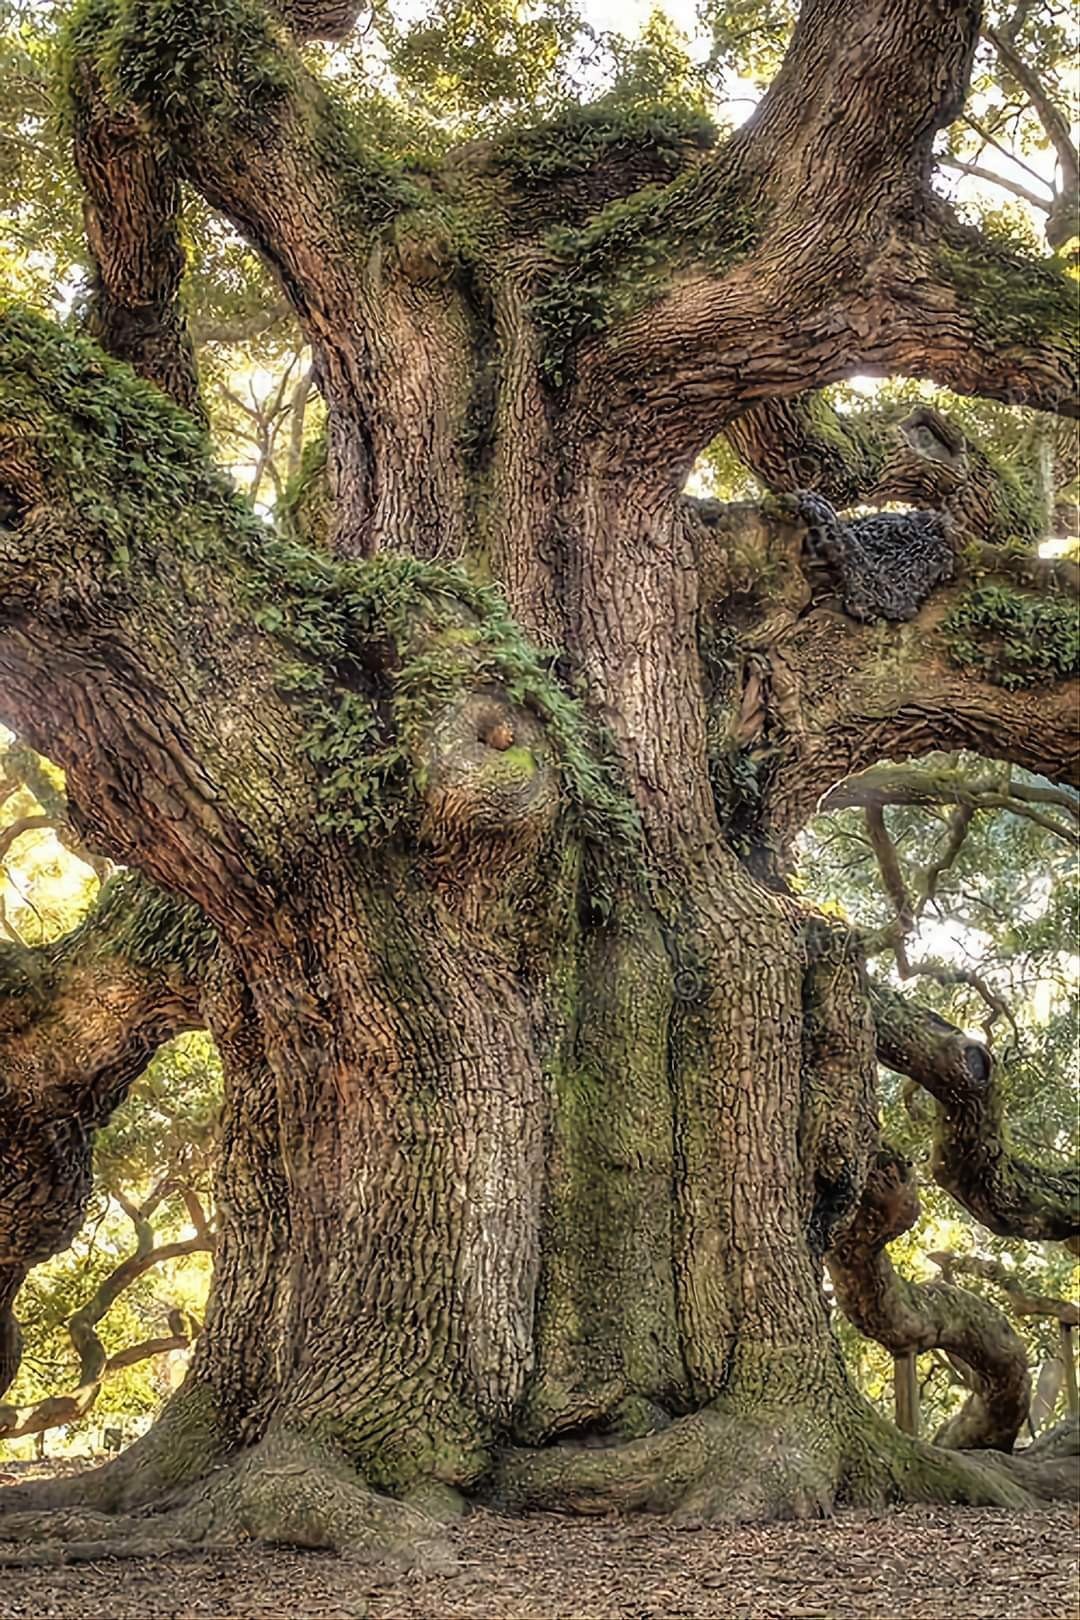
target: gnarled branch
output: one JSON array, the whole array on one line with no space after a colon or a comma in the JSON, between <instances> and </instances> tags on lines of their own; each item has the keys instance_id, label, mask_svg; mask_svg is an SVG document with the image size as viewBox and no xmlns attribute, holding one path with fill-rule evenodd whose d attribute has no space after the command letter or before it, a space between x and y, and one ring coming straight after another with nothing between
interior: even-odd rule
<instances>
[{"instance_id":1,"label":"gnarled branch","mask_svg":"<svg viewBox=\"0 0 1080 1620\"><path fill-rule=\"evenodd\" d=\"M889 1242L911 1227L919 1216L918 1196L910 1166L892 1149L884 1148L878 1153L853 1220L841 1233L826 1260L840 1306L859 1331L881 1343L897 1357L939 1348L959 1358L970 1371L973 1393L962 1410L935 1436L937 1443L959 1449L1011 1450L1030 1405L1030 1382L1023 1343L998 1311L972 1292L943 1283L918 1284L900 1278L885 1251Z\"/></svg>"},{"instance_id":2,"label":"gnarled branch","mask_svg":"<svg viewBox=\"0 0 1080 1620\"><path fill-rule=\"evenodd\" d=\"M86 922L55 945L38 948L0 945L0 1133L5 1149L0 1176L0 1224L1 1332L6 1340L3 1368L12 1377L17 1364L16 1332L10 1318L12 1300L28 1269L66 1246L80 1226L91 1187L92 1138L165 1040L202 1025L199 980L214 949L213 937L198 918L130 874L112 880Z\"/></svg>"},{"instance_id":3,"label":"gnarled branch","mask_svg":"<svg viewBox=\"0 0 1080 1620\"><path fill-rule=\"evenodd\" d=\"M1080 1170L1054 1169L1034 1164L1015 1151L1009 1143L1000 1088L994 1083L992 1054L935 1013L879 981L872 981L870 992L880 1061L917 1082L937 1101L932 1164L933 1177L977 1219L998 1235L1031 1239L1067 1240L1080 1234Z\"/></svg>"},{"instance_id":4,"label":"gnarled branch","mask_svg":"<svg viewBox=\"0 0 1080 1620\"><path fill-rule=\"evenodd\" d=\"M73 1314L66 1325L79 1363L79 1386L68 1395L46 1397L25 1408L0 1403L0 1439L14 1439L78 1421L90 1412L109 1374L161 1353L190 1346L199 1327L193 1318L178 1310L169 1312L170 1335L151 1338L129 1346L109 1357L96 1329L120 1295L149 1270L168 1261L213 1250L213 1236L207 1231L198 1232L192 1237L158 1245L145 1210L128 1207L136 1227L136 1249L106 1277L90 1299Z\"/></svg>"},{"instance_id":5,"label":"gnarled branch","mask_svg":"<svg viewBox=\"0 0 1080 1620\"><path fill-rule=\"evenodd\" d=\"M947 514L958 541L990 544L1023 539L1034 543L1041 535L1048 514L1019 471L994 459L937 410L925 404L901 411L869 409L847 412L835 409L823 395L815 393L761 403L731 422L724 432L735 451L774 492L785 495L813 489L839 508L863 505L878 507L891 502L936 509Z\"/></svg>"}]
</instances>

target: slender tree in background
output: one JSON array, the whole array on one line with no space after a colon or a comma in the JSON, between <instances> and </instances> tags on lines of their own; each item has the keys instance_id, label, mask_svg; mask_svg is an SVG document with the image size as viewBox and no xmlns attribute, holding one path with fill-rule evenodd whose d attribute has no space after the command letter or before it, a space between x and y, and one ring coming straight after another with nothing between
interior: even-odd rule
<instances>
[{"instance_id":1,"label":"slender tree in background","mask_svg":"<svg viewBox=\"0 0 1080 1620\"><path fill-rule=\"evenodd\" d=\"M411 122L311 42L347 40L361 9L345 0L84 0L66 21L60 70L94 276L82 338L13 304L0 328L0 719L66 771L65 825L87 850L129 869L60 943L0 957L0 1251L6 1315L29 1267L71 1240L89 1193L89 1141L161 1043L182 1029L209 1028L226 1074L214 1284L191 1375L147 1439L87 1479L5 1493L8 1558L136 1552L232 1533L353 1549L404 1566L439 1558L434 1516L468 1493L517 1507L654 1509L696 1520L800 1514L908 1498L1018 1505L1070 1488L1068 1459L1010 1452L1028 1405L1012 1342L952 1284L901 1285L885 1250L911 1220L911 1176L878 1129L877 1057L934 1099L936 1179L995 1231L1051 1240L1077 1237L1077 1178L1011 1148L991 1052L916 999L866 977L862 934L814 911L789 882L794 841L826 794L860 792L893 907L890 942L901 963L921 897L909 895L867 770L960 748L1026 769L1007 797L1066 818L1076 766L1074 569L1039 557L1046 489L933 407L840 413L819 390L859 372L914 377L1029 411L1075 416L1075 290L1064 259L962 221L930 184L934 138L962 113L983 17L972 0L806 0L762 103L737 132L718 132L662 47L627 57L614 92L585 101L556 96L589 39L564 12L476 21L456 5L405 31L383 19L385 52L418 87ZM326 415L325 443L269 528L233 494L210 462L184 280L188 192L251 243L301 329ZM973 1398L941 1447L899 1435L856 1395L832 1334L821 1281L824 1264L851 1318L889 1346L946 1347L974 1371ZM756 506L694 501L683 490L697 457L719 434L774 495ZM435 150L416 125L439 98L467 122L472 51L500 118L485 135ZM836 511L892 503L916 509L845 520Z\"/></svg>"}]
</instances>

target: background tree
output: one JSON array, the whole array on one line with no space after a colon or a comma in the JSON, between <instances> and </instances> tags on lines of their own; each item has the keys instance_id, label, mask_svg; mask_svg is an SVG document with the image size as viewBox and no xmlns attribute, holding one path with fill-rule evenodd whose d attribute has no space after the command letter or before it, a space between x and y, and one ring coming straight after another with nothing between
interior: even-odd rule
<instances>
[{"instance_id":1,"label":"background tree","mask_svg":"<svg viewBox=\"0 0 1080 1620\"><path fill-rule=\"evenodd\" d=\"M66 824L89 851L124 867L73 935L4 955L0 1038L9 1175L0 1192L0 1258L10 1282L70 1239L89 1195L89 1140L163 1040L205 1023L222 1057L225 1084L214 1286L191 1377L149 1437L98 1477L7 1497L6 1529L77 1557L235 1532L351 1548L406 1565L437 1555L431 1515L464 1490L516 1505L756 1517L915 1496L1018 1504L1068 1483L1060 1459L1008 1454L1028 1408L1022 1351L970 1291L904 1282L885 1250L913 1215L909 1167L878 1135L877 1056L935 1098L934 1176L994 1230L1042 1241L1075 1236L1077 1177L1009 1146L992 1052L864 968L865 933L815 910L792 887L793 843L823 798L879 762L970 749L1058 784L1076 772L1074 572L1037 552L1055 502L937 410L847 413L820 390L861 373L909 375L1037 413L1075 414L1075 284L1064 257L960 219L930 183L935 143L963 110L984 18L970 0L806 1L761 105L736 131L709 120L707 80L659 21L642 43L599 36L572 13L446 6L403 26L385 15L342 57L358 8L333 1L86 0L64 22L59 79L88 228L87 342L17 306L4 316L0 653L4 719L66 772ZM325 453L310 455L277 534L229 490L209 460L187 275L221 214L251 245L297 322L326 415ZM842 1303L869 1333L959 1353L975 1384L943 1450L898 1435L856 1394L839 1355L820 1281L825 1259ZM697 458L719 434L780 501L727 507L683 493ZM879 824L898 966L914 930ZM274 402L258 408L256 472L273 454ZM834 510L895 503L932 509L843 521ZM128 1509L170 1502L154 1527Z\"/></svg>"}]
</instances>

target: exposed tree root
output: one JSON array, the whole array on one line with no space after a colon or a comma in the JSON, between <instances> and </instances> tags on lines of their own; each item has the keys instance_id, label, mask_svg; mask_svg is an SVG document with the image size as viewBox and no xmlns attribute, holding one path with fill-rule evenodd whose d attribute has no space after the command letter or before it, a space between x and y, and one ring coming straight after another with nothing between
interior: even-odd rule
<instances>
[{"instance_id":1,"label":"exposed tree root","mask_svg":"<svg viewBox=\"0 0 1080 1620\"><path fill-rule=\"evenodd\" d=\"M89 1509L104 1514L128 1513L159 1504L205 1477L233 1448L216 1419L208 1389L190 1378L168 1403L151 1429L118 1457L81 1475L32 1481L0 1490L0 1537L6 1527L6 1518L10 1514Z\"/></svg>"},{"instance_id":2,"label":"exposed tree root","mask_svg":"<svg viewBox=\"0 0 1080 1620\"><path fill-rule=\"evenodd\" d=\"M769 1417L735 1416L717 1404L676 1422L659 1434L604 1448L558 1445L541 1450L508 1452L501 1460L493 1481L493 1498L499 1506L593 1513L633 1509L668 1514L683 1523L821 1516L829 1510L840 1478L838 1438L827 1423L818 1424L805 1414L774 1413Z\"/></svg>"},{"instance_id":3,"label":"exposed tree root","mask_svg":"<svg viewBox=\"0 0 1080 1620\"><path fill-rule=\"evenodd\" d=\"M1027 1458L986 1451L973 1454L948 1451L904 1436L856 1397L840 1421L832 1410L816 1414L806 1408L768 1414L739 1415L725 1410L721 1402L644 1439L603 1448L564 1444L534 1451L515 1451L503 1455L493 1478L490 1497L499 1507L585 1513L637 1510L668 1514L682 1524L820 1517L843 1505L880 1507L904 1501L934 1501L1024 1509L1041 1499L1076 1498L1080 1477L1074 1457Z\"/></svg>"},{"instance_id":4,"label":"exposed tree root","mask_svg":"<svg viewBox=\"0 0 1080 1620\"><path fill-rule=\"evenodd\" d=\"M303 1548L335 1550L389 1573L445 1571L454 1563L432 1520L414 1508L368 1490L342 1461L312 1440L280 1430L155 1511L110 1515L90 1509L11 1512L0 1523L0 1564L26 1566L156 1556L251 1540Z\"/></svg>"}]
</instances>

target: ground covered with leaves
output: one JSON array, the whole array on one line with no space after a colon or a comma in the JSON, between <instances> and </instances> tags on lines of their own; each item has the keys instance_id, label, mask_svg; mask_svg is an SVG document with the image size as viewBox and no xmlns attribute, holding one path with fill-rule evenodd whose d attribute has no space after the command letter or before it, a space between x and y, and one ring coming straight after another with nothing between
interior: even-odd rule
<instances>
[{"instance_id":1,"label":"ground covered with leaves","mask_svg":"<svg viewBox=\"0 0 1080 1620\"><path fill-rule=\"evenodd\" d=\"M1078 1610L1077 1524L1075 1510L1054 1506L1028 1516L996 1510L909 1508L881 1515L846 1513L826 1522L680 1531L657 1520L573 1520L541 1514L521 1521L479 1510L450 1532L461 1563L455 1575L373 1588L368 1572L334 1556L256 1548L188 1557L43 1570L0 1570L0 1617L73 1620L227 1620L572 1620L779 1620L783 1617L824 1620L1071 1620Z\"/></svg>"}]
</instances>

